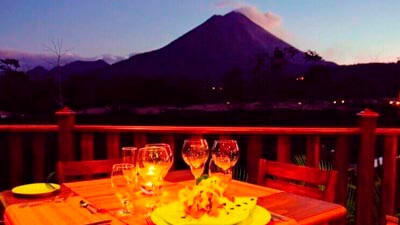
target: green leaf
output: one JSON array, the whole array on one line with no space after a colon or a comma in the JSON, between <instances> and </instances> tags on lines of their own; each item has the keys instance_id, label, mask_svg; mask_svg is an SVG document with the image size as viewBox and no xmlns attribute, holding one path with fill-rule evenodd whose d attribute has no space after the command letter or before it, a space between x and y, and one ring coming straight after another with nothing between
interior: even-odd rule
<instances>
[{"instance_id":1,"label":"green leaf","mask_svg":"<svg viewBox=\"0 0 400 225\"><path fill-rule=\"evenodd\" d=\"M207 179L210 177L206 174L203 175L196 179L196 185L198 185L202 180Z\"/></svg>"}]
</instances>

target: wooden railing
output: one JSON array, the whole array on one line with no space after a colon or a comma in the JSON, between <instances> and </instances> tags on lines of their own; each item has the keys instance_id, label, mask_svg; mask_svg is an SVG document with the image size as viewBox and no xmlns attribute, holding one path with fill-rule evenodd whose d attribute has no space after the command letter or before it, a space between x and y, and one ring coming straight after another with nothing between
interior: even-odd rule
<instances>
[{"instance_id":1,"label":"wooden railing","mask_svg":"<svg viewBox=\"0 0 400 225\"><path fill-rule=\"evenodd\" d=\"M336 195L336 202L345 206L347 198L347 193L349 158L350 153L358 150L357 175L357 225L365 225L374 224L373 218L374 190L374 174L375 144L377 135L384 137L382 201L381 215L394 214L396 191L396 158L398 151L397 145L400 128L376 128L378 114L367 110L359 113L360 127L344 127L340 128L320 127L222 127L200 126L120 126L98 125L75 125L75 113L66 108L56 113L58 120L58 125L0 125L0 133L6 133L11 136L8 138L10 145L11 175L10 183L14 185L21 183L24 171L24 166L22 162L22 133L33 133L32 148L34 175L34 181L43 181L45 175L46 153L45 149L46 141L46 133L58 133L58 160L89 160L95 158L95 134L101 134L106 136L106 158L120 158L120 134L132 134L133 146L144 146L148 135L156 134L162 136L162 141L170 144L174 147L178 141L174 138L178 135L195 136L214 135L224 138L236 135L247 138L247 148L243 152L247 154L240 157L245 157L250 182L255 182L257 174L258 159L262 157L263 151L263 136L276 136L276 150L277 156L276 161L290 162L292 158L291 147L291 136L306 136L306 161L308 166L318 167L320 162L321 142L321 137L332 137L336 138L335 155L333 166L339 173L339 177ZM350 149L350 140L354 137L360 137L359 149ZM79 144L80 152L75 149ZM78 151L79 155L74 154Z\"/></svg>"}]
</instances>

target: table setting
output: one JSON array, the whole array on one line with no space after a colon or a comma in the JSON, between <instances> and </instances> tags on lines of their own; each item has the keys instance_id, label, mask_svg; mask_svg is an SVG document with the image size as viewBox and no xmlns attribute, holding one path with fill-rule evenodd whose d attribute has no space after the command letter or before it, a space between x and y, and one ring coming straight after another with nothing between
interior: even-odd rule
<instances>
[{"instance_id":1,"label":"table setting","mask_svg":"<svg viewBox=\"0 0 400 225\"><path fill-rule=\"evenodd\" d=\"M181 154L184 161L189 167L194 179L177 182L170 182L164 180L174 161L174 152L170 145L163 143L147 144L141 148L133 147L122 147L121 162L112 166L110 178L65 183L61 184L38 185L37 195L45 198L34 198L26 203L15 204L8 207L4 217L7 224L45 224L85 224L89 225L108 224L185 225L209 225L213 224L230 225L299 224L295 215L289 217L284 215L287 211L280 213L273 212L269 209L280 210L281 205L277 208L277 202L271 201L274 195L278 197L282 191L239 181L232 179L232 168L238 163L240 152L236 140L215 140L210 149L206 139L186 139L183 144ZM19 196L17 190L26 190L26 186L15 188L14 196ZM296 202L299 206L309 199ZM282 198L281 202L288 201ZM27 187L31 189L36 185Z\"/></svg>"}]
</instances>

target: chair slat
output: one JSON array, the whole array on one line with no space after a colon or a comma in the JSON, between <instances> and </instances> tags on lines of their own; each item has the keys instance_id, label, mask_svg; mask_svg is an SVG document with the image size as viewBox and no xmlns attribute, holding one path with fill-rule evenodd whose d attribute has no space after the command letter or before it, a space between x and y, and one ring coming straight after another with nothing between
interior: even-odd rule
<instances>
[{"instance_id":1,"label":"chair slat","mask_svg":"<svg viewBox=\"0 0 400 225\"><path fill-rule=\"evenodd\" d=\"M388 225L398 225L399 223L399 218L393 217L395 216L386 215L386 219L385 217L387 224Z\"/></svg>"},{"instance_id":2,"label":"chair slat","mask_svg":"<svg viewBox=\"0 0 400 225\"><path fill-rule=\"evenodd\" d=\"M257 183L261 185L265 185L265 182L268 182L272 185L280 185L279 189L287 191L295 191L296 189L300 189L295 192L302 191L306 196L321 199L328 201L333 201L334 199L337 182L337 171L332 171L320 170L315 168L300 166L292 164L280 162L269 161L265 159L259 159L259 166ZM271 181L267 177L267 175L273 176L279 179ZM291 181L304 182L306 185L298 185ZM323 192L319 189L322 184L324 187ZM315 194L319 192L323 194ZM284 181L283 179L287 180L289 181ZM284 182L287 185L283 185ZM294 184L296 188L293 187Z\"/></svg>"},{"instance_id":3,"label":"chair slat","mask_svg":"<svg viewBox=\"0 0 400 225\"><path fill-rule=\"evenodd\" d=\"M290 179L307 182L307 183L317 185L329 182L330 172L312 168L304 166L299 166L293 164L269 161L264 168L266 173L270 175L282 178Z\"/></svg>"},{"instance_id":4,"label":"chair slat","mask_svg":"<svg viewBox=\"0 0 400 225\"><path fill-rule=\"evenodd\" d=\"M264 184L265 186L280 190L284 190L288 192L294 193L300 195L306 196L318 199L323 199L323 192L314 188L312 188L305 186L301 186L293 184L279 180L266 179L265 183Z\"/></svg>"},{"instance_id":5,"label":"chair slat","mask_svg":"<svg viewBox=\"0 0 400 225\"><path fill-rule=\"evenodd\" d=\"M190 170L176 170L175 171L171 171L166 175L167 176L163 179L170 182L177 182L189 180L193 180L194 178Z\"/></svg>"},{"instance_id":6,"label":"chair slat","mask_svg":"<svg viewBox=\"0 0 400 225\"><path fill-rule=\"evenodd\" d=\"M86 179L90 179L92 176L97 175L111 174L112 169L112 165L120 162L120 159L109 159L107 160L101 160L79 161L59 161L57 164L57 176L59 182L64 182L69 181L69 178L79 177L83 177Z\"/></svg>"}]
</instances>

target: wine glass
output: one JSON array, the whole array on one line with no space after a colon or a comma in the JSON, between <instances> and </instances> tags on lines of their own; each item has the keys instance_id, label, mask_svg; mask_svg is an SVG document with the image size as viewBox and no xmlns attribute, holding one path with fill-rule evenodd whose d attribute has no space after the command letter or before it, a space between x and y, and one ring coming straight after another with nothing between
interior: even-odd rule
<instances>
[{"instance_id":1,"label":"wine glass","mask_svg":"<svg viewBox=\"0 0 400 225\"><path fill-rule=\"evenodd\" d=\"M207 141L204 139L187 139L186 141L185 139L182 149L182 155L184 160L186 164L190 166L191 171L194 176L196 180L203 174L204 170L205 163L206 163L209 156L209 151Z\"/></svg>"},{"instance_id":2,"label":"wine glass","mask_svg":"<svg viewBox=\"0 0 400 225\"><path fill-rule=\"evenodd\" d=\"M153 147L151 146L160 147L164 147L166 150L169 156L169 165L168 170L165 171L166 175L172 166L174 162L174 152L172 150L170 145L165 143L150 143L152 144L147 144L144 146L149 147Z\"/></svg>"},{"instance_id":3,"label":"wine glass","mask_svg":"<svg viewBox=\"0 0 400 225\"><path fill-rule=\"evenodd\" d=\"M131 196L132 191L136 185L136 174L135 169L133 164L120 163L122 164L114 164L112 168L111 179L111 185L114 192L121 202L123 208L117 214L120 216L128 216L132 214L132 209L134 205L130 204Z\"/></svg>"},{"instance_id":4,"label":"wine glass","mask_svg":"<svg viewBox=\"0 0 400 225\"><path fill-rule=\"evenodd\" d=\"M209 176L214 176L219 178L220 180L226 182L224 183L228 183L232 178L232 170L230 167L228 170L224 170L215 164L214 159L213 161L212 157L209 163L209 165L208 172Z\"/></svg>"},{"instance_id":5,"label":"wine glass","mask_svg":"<svg viewBox=\"0 0 400 225\"><path fill-rule=\"evenodd\" d=\"M215 140L212 149L212 158L215 164L223 170L225 174L237 163L239 156L239 148L236 141L234 140Z\"/></svg>"},{"instance_id":6,"label":"wine glass","mask_svg":"<svg viewBox=\"0 0 400 225\"><path fill-rule=\"evenodd\" d=\"M151 190L155 199L155 203L146 205L152 209L158 205L160 201L159 196L160 192L160 188L163 182L163 179L166 175L165 171L169 170L170 162L170 158L168 153L165 147L155 146L149 146L139 149L137 161L137 166L139 174L141 178L141 188L147 190Z\"/></svg>"}]
</instances>

